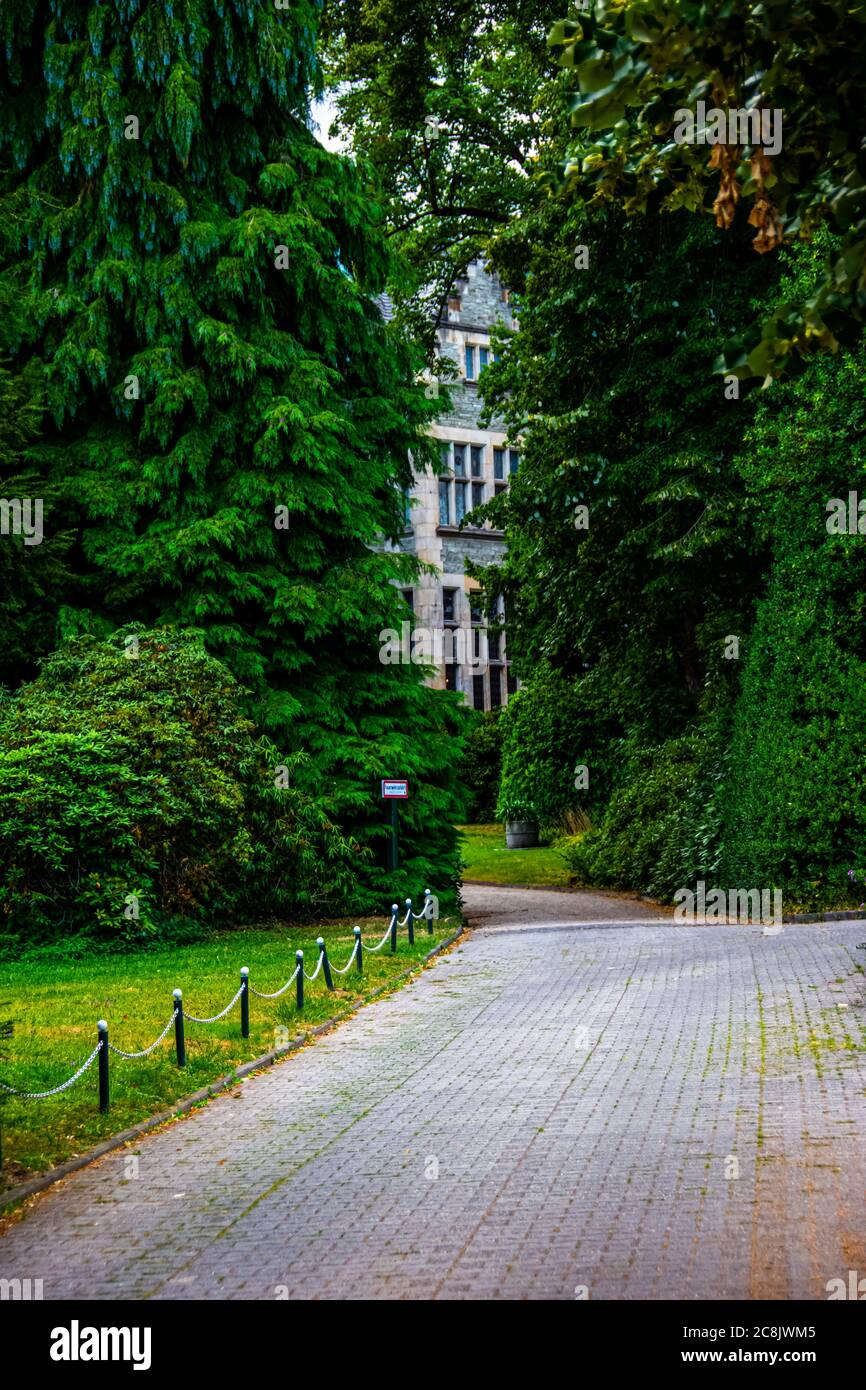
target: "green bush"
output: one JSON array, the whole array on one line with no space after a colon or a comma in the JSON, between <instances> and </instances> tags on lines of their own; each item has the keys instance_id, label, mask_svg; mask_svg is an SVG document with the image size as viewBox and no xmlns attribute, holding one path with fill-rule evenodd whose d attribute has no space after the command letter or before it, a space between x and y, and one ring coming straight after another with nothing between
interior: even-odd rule
<instances>
[{"instance_id":1,"label":"green bush","mask_svg":"<svg viewBox=\"0 0 866 1390\"><path fill-rule=\"evenodd\" d=\"M714 800L720 754L716 745L708 741L705 730L652 746L630 750L623 782L614 792L600 824L584 833L559 842L569 867L579 882L643 891L669 901L677 888L688 886L698 878L712 878L718 850L719 814Z\"/></svg>"},{"instance_id":2,"label":"green bush","mask_svg":"<svg viewBox=\"0 0 866 1390\"><path fill-rule=\"evenodd\" d=\"M496 708L478 716L465 742L461 770L461 780L469 794L467 817L469 823L486 824L494 821L501 770L502 754L502 728L501 724L502 708Z\"/></svg>"},{"instance_id":3,"label":"green bush","mask_svg":"<svg viewBox=\"0 0 866 1390\"><path fill-rule=\"evenodd\" d=\"M259 738L241 709L242 691L225 667L205 653L198 633L127 628L106 642L87 637L71 641L48 659L39 678L0 705L0 854L5 870L0 890L0 917L5 935L32 943L66 933L134 940L167 932L182 922L226 921L340 904L351 891L357 848L344 840L318 805L291 785L299 760L281 761L274 746Z\"/></svg>"},{"instance_id":4,"label":"green bush","mask_svg":"<svg viewBox=\"0 0 866 1390\"><path fill-rule=\"evenodd\" d=\"M517 819L528 813L550 827L569 809L593 810L610 786L610 761L597 755L601 746L602 722L596 718L584 684L543 663L511 698L502 715L502 768L497 806L497 819ZM589 767L589 788L575 790L575 769L580 763Z\"/></svg>"}]
</instances>

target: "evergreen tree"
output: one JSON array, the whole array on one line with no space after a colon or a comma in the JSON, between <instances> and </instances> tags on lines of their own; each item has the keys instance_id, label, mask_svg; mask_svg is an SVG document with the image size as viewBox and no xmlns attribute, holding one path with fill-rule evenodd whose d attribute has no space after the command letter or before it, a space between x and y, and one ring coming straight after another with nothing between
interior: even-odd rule
<instances>
[{"instance_id":1,"label":"evergreen tree","mask_svg":"<svg viewBox=\"0 0 866 1390\"><path fill-rule=\"evenodd\" d=\"M46 409L42 430L25 455L47 489L61 489L64 518L74 533L69 579L40 603L40 621L58 639L85 630L101 635L129 621L201 627L211 649L251 691L251 712L279 745L305 749L328 809L365 844L387 834L377 797L379 776L408 775L415 785L405 816L405 880L394 881L375 868L366 877L372 897L434 877L438 889L454 861L454 704L421 685L418 668L380 664L378 632L405 617L393 579L410 575L406 559L378 543L403 531L403 490L410 482L409 450L427 458L420 431L434 406L416 383L413 353L383 322L374 297L389 277L389 259L364 170L319 147L306 126L308 92L317 85L316 6L311 0L250 4L245 0L12 0L0 15L0 78L6 94L0 125L0 303L18 305L0 343L14 370L38 374Z\"/></svg>"}]
</instances>

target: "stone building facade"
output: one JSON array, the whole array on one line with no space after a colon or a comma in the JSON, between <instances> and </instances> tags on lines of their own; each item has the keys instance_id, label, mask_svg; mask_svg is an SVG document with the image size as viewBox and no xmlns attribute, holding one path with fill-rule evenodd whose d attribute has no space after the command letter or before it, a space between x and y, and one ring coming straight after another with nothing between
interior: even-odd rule
<instances>
[{"instance_id":1,"label":"stone building facade","mask_svg":"<svg viewBox=\"0 0 866 1390\"><path fill-rule=\"evenodd\" d=\"M519 465L519 450L506 447L503 423L495 420L483 430L478 422L481 406L477 380L492 357L491 331L495 324L516 332L517 325L505 289L480 261L469 264L465 277L454 284L445 315L437 327L438 352L456 363L460 380L448 383L453 408L438 419L431 432L440 443L444 472L417 471L402 547L436 568L436 575L423 576L414 589L402 591L412 610L412 630L433 634L428 640L437 669L432 685L462 691L467 702L480 710L504 705L517 685L509 668L502 607L495 613L484 612L476 597L480 585L465 573L467 558L479 567L502 559L505 537L488 522L476 526L459 524L466 515L506 487Z\"/></svg>"}]
</instances>

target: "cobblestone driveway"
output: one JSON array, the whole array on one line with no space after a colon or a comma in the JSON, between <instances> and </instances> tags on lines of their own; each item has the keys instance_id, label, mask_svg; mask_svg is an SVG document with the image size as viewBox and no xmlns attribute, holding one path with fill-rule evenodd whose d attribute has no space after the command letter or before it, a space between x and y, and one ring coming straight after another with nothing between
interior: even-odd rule
<instances>
[{"instance_id":1,"label":"cobblestone driveway","mask_svg":"<svg viewBox=\"0 0 866 1390\"><path fill-rule=\"evenodd\" d=\"M125 1155L110 1156L49 1191L0 1241L0 1276L43 1278L45 1298L503 1297L600 1298L825 1298L827 1280L866 1270L866 1075L864 977L857 969L864 922L791 926L775 937L751 927L681 927L650 921L640 924L487 926L475 932L410 987L362 1011L339 1030L174 1127L141 1141L139 1177L124 1179Z\"/></svg>"}]
</instances>

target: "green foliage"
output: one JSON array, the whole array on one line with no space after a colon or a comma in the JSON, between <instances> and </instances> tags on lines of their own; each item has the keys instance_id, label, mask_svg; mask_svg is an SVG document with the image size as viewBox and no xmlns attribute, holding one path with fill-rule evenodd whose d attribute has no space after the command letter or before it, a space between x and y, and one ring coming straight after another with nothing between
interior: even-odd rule
<instances>
[{"instance_id":1,"label":"green foliage","mask_svg":"<svg viewBox=\"0 0 866 1390\"><path fill-rule=\"evenodd\" d=\"M50 651L55 641L54 624L44 622L45 602L52 593L61 592L68 575L67 558L72 536L63 529L62 513L58 509L59 488L44 485L44 480L24 464L23 455L28 444L37 434L42 414L39 373L31 368L15 375L0 364L0 498L30 500L31 506L41 502L44 539L34 544L25 543L23 536L12 534L0 536L0 593L2 597L3 642L0 646L0 685L14 683L22 671L33 669L36 661Z\"/></svg>"},{"instance_id":2,"label":"green foliage","mask_svg":"<svg viewBox=\"0 0 866 1390\"><path fill-rule=\"evenodd\" d=\"M340 0L326 0L324 16L324 66L339 114L339 130L351 133L354 150L370 160L380 182L387 225L403 256L407 272L394 287L401 307L419 338L432 348L433 325L455 278L516 211L540 196L532 177L535 148L559 78L545 38L558 10L555 0L492 0L456 5L438 0L364 0L348 6Z\"/></svg>"},{"instance_id":3,"label":"green foliage","mask_svg":"<svg viewBox=\"0 0 866 1390\"><path fill-rule=\"evenodd\" d=\"M469 799L467 816L469 823L488 824L494 820L501 768L502 753L501 708L496 708L477 716L465 741L460 773L462 782L469 792Z\"/></svg>"},{"instance_id":4,"label":"green foliage","mask_svg":"<svg viewBox=\"0 0 866 1390\"><path fill-rule=\"evenodd\" d=\"M502 770L496 814L499 820L536 819L547 826L554 823L563 812L578 805L583 810L601 795L601 787L595 789L591 778L589 791L575 791L575 765L594 762L590 750L596 746L593 717L583 700L583 692L559 670L541 666L533 672L523 687L512 696L501 717L502 749Z\"/></svg>"},{"instance_id":5,"label":"green foliage","mask_svg":"<svg viewBox=\"0 0 866 1390\"><path fill-rule=\"evenodd\" d=\"M0 720L0 855L5 865L0 900L4 934L32 943L63 933L134 940L156 933L170 935L176 922L227 920L322 907L347 897L361 854L331 824L324 810L294 786L277 789L277 750L259 738L241 708L241 690L224 666L206 654L196 634L159 631L133 630L102 643L86 637L67 644L47 662L39 678L3 704Z\"/></svg>"},{"instance_id":6,"label":"green foliage","mask_svg":"<svg viewBox=\"0 0 866 1390\"><path fill-rule=\"evenodd\" d=\"M772 538L773 560L767 588L745 649L742 695L735 712L729 771L723 790L724 820L722 874L726 881L781 884L788 900L810 905L845 901L849 869L860 869L866 825L866 806L861 769L866 710L866 559L862 534L829 534L827 528L829 499L866 496L866 354L862 351L817 363L808 375L763 395L739 463ZM794 262L791 288L800 288L810 266Z\"/></svg>"},{"instance_id":7,"label":"green foliage","mask_svg":"<svg viewBox=\"0 0 866 1390\"><path fill-rule=\"evenodd\" d=\"M564 839L558 846L579 882L642 891L669 900L677 889L701 878L712 880L719 830L713 797L717 770L710 761L719 751L706 741L706 729L658 745L629 751L624 778L611 797L601 824L581 835Z\"/></svg>"},{"instance_id":8,"label":"green foliage","mask_svg":"<svg viewBox=\"0 0 866 1390\"><path fill-rule=\"evenodd\" d=\"M411 582L416 563L385 544L403 532L403 491L411 482L410 450L418 463L432 455L424 431L437 407L416 380L424 355L383 319L374 299L398 268L379 229L380 207L366 167L324 150L306 128L307 89L317 87L316 3L296 0L287 8L236 0L186 0L176 9L142 0L60 0L48 10L37 0L16 0L0 14L0 77L8 96L0 117L0 309L0 344L15 392L24 380L41 412L38 434L17 439L21 468L52 502L50 535L27 564L36 577L55 546L66 568L29 583L13 576L13 646L2 675L12 685L34 674L33 659L72 635L105 636L128 623L201 629L209 652L227 665L246 690L246 711L279 747L307 754L295 776L346 834L374 850L356 866L368 905L428 882L442 894L456 880L457 748L461 726L453 698L424 687L418 667L381 665L378 634L403 616L397 581ZM385 873L386 828L377 792L380 776L410 775L414 794L405 819L402 874L396 882ZM79 749L93 774L115 767L96 730Z\"/></svg>"},{"instance_id":9,"label":"green foliage","mask_svg":"<svg viewBox=\"0 0 866 1390\"><path fill-rule=\"evenodd\" d=\"M580 184L586 195L642 214L656 189L663 191L665 210L710 211L710 199L720 226L730 226L740 197L749 204L755 251L769 252L785 237L808 235L819 222L829 220L842 241L809 294L799 301L778 301L764 321L732 336L718 367L745 376L799 372L814 352L852 343L863 330L866 265L866 139L863 116L866 93L866 5L845 0L789 0L783 4L733 0L717 6L669 0L596 0L589 13L557 23L549 36L570 81L569 123L579 131L561 162L566 182ZM698 100L721 110L757 107L782 113L782 148L769 158L746 140L713 146L676 140L681 111L695 111Z\"/></svg>"},{"instance_id":10,"label":"green foliage","mask_svg":"<svg viewBox=\"0 0 866 1390\"><path fill-rule=\"evenodd\" d=\"M589 212L567 194L517 222L495 245L496 262L506 281L520 285L520 332L489 371L488 404L503 411L521 445L521 469L506 493L484 510L507 530L508 557L501 571L489 570L486 581L506 593L510 652L524 680L540 668L557 670L581 684L580 706L593 714L595 766L590 766L590 788L609 789L614 784L617 740L649 746L683 734L707 697L707 679L731 682L730 664L721 660L724 636L745 629L767 561L744 502L745 482L731 465L749 416L743 405L726 402L711 371L712 357L738 312L772 276L768 264L749 257L744 241L724 240L710 226L654 214L631 236L622 217L605 211ZM590 271L574 269L574 246L591 247ZM580 506L588 510L588 527L577 527ZM568 766L593 760L571 755Z\"/></svg>"}]
</instances>

